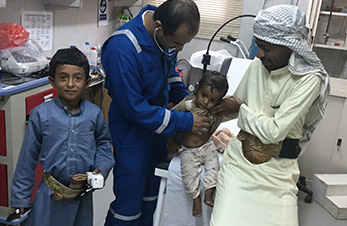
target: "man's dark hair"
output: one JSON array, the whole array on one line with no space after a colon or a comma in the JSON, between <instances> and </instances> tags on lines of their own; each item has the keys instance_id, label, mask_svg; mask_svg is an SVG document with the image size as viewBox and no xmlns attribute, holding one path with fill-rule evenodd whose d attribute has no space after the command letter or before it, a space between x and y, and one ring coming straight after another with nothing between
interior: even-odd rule
<instances>
[{"instance_id":1,"label":"man's dark hair","mask_svg":"<svg viewBox=\"0 0 347 226\"><path fill-rule=\"evenodd\" d=\"M200 23L200 15L197 7L195 3L191 0L168 0L160 5L155 11L153 17L154 20L160 20L164 31L165 36L169 35L173 35L173 34L181 24L186 24L192 34L196 34L198 32Z\"/></svg>"},{"instance_id":2,"label":"man's dark hair","mask_svg":"<svg viewBox=\"0 0 347 226\"><path fill-rule=\"evenodd\" d=\"M87 80L89 77L89 68L90 70L89 62L87 58L79 49L75 48L68 48L64 49L60 49L55 53L50 62L49 67L49 76L54 78L56 69L59 65L75 65L83 68L85 72Z\"/></svg>"},{"instance_id":3,"label":"man's dark hair","mask_svg":"<svg viewBox=\"0 0 347 226\"><path fill-rule=\"evenodd\" d=\"M199 82L199 87L206 85L211 87L211 91L215 90L214 89L222 93L224 97L227 92L229 87L228 84L228 82L225 75L219 72L215 71L211 71L207 70L202 76L202 77Z\"/></svg>"}]
</instances>

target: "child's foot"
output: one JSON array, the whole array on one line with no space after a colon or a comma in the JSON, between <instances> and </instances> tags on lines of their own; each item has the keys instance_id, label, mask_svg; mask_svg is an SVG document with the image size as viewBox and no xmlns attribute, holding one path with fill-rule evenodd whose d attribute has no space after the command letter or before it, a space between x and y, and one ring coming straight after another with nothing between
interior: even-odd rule
<instances>
[{"instance_id":1,"label":"child's foot","mask_svg":"<svg viewBox=\"0 0 347 226\"><path fill-rule=\"evenodd\" d=\"M196 217L200 217L202 214L202 212L201 199L200 194L197 198L193 199L193 210L192 215Z\"/></svg>"},{"instance_id":2,"label":"child's foot","mask_svg":"<svg viewBox=\"0 0 347 226\"><path fill-rule=\"evenodd\" d=\"M213 195L215 191L215 187L205 190L205 194L204 203L209 206L212 207L213 207L214 204L213 199Z\"/></svg>"}]
</instances>

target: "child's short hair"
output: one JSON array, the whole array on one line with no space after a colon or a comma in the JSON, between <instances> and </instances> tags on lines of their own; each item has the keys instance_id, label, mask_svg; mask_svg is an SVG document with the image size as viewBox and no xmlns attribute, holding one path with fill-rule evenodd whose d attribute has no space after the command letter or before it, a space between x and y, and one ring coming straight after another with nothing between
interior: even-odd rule
<instances>
[{"instance_id":1,"label":"child's short hair","mask_svg":"<svg viewBox=\"0 0 347 226\"><path fill-rule=\"evenodd\" d=\"M228 85L228 82L225 75L219 72L215 71L211 71L207 70L202 76L202 77L199 82L199 86L206 85L210 86L212 91L215 89L222 93L223 93L223 97L227 92L229 87Z\"/></svg>"},{"instance_id":2,"label":"child's short hair","mask_svg":"<svg viewBox=\"0 0 347 226\"><path fill-rule=\"evenodd\" d=\"M55 53L50 62L49 67L49 76L54 78L55 77L55 73L57 66L66 64L67 65L75 65L83 68L85 72L87 80L89 77L89 68L90 70L89 62L87 58L79 49L75 48L67 48L65 49L60 49Z\"/></svg>"}]
</instances>

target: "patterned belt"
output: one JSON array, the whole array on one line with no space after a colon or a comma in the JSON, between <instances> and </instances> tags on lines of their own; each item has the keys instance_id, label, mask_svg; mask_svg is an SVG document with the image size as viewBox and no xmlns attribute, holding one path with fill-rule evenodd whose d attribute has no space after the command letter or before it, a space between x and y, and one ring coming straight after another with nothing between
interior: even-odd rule
<instances>
[{"instance_id":1,"label":"patterned belt","mask_svg":"<svg viewBox=\"0 0 347 226\"><path fill-rule=\"evenodd\" d=\"M50 173L44 172L43 177L42 177L44 182L48 188L50 188L52 191L57 192L62 195L65 200L71 200L76 198L79 197L82 192L85 191L85 188L79 189L73 189L66 186L62 184L53 177Z\"/></svg>"},{"instance_id":2,"label":"patterned belt","mask_svg":"<svg viewBox=\"0 0 347 226\"><path fill-rule=\"evenodd\" d=\"M268 161L272 156L277 157L279 156L282 148L282 141L274 144L263 144L257 137L246 132L242 130L241 130L237 136L237 137L242 143L243 154L246 159L255 164L258 164L263 163Z\"/></svg>"}]
</instances>

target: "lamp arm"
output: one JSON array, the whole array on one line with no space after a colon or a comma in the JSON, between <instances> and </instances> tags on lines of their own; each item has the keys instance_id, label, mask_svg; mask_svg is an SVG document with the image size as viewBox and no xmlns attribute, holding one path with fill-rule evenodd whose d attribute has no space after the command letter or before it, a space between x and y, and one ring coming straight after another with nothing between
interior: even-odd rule
<instances>
[{"instance_id":1,"label":"lamp arm","mask_svg":"<svg viewBox=\"0 0 347 226\"><path fill-rule=\"evenodd\" d=\"M201 63L204 65L203 70L204 73L207 69L207 65L211 64L210 63L210 60L211 56L209 54L209 50L212 42L215 37L221 29L229 23L239 18L246 17L255 17L255 15L247 14L243 15L240 15L230 19L230 20L227 21L218 28L211 38L208 44L206 54L204 54L203 58Z\"/></svg>"}]
</instances>

